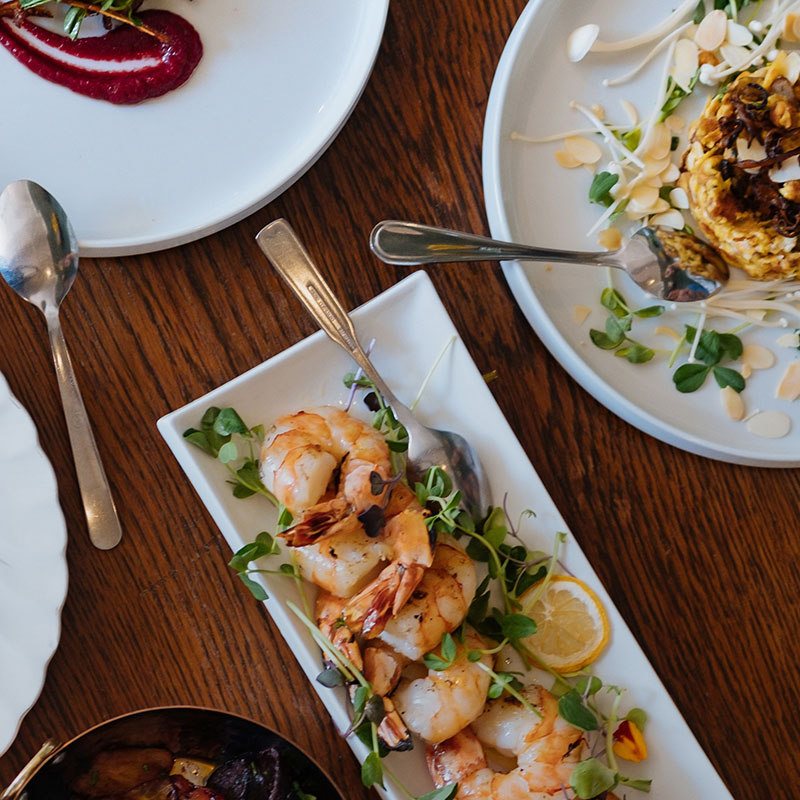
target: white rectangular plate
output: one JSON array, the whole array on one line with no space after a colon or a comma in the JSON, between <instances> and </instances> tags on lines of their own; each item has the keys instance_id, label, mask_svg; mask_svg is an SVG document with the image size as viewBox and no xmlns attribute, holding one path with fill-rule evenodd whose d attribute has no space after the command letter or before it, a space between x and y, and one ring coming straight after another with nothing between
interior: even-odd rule
<instances>
[{"instance_id":1,"label":"white rectangular plate","mask_svg":"<svg viewBox=\"0 0 800 800\"><path fill-rule=\"evenodd\" d=\"M437 354L451 337L457 338L437 368L415 412L422 422L464 434L474 445L488 471L498 505L507 491L507 503L512 516L528 507L537 513L523 524L522 535L530 548L551 552L555 532L568 530L465 348L426 274L418 271L352 313L361 341L377 340L372 360L402 401L411 403ZM264 529L274 530L275 514L267 500L257 496L242 501L233 497L223 466L183 439L183 430L196 426L209 406L235 407L248 425L270 424L278 415L321 404L345 404L348 395L341 378L355 367L346 354L319 332L217 389L160 419L157 426L234 552ZM608 612L612 630L611 644L595 666L596 673L607 683L628 687L623 707L641 706L650 714L646 730L649 753L646 762L625 769L631 775L653 778L652 800L680 797L710 797L721 800L730 796L575 541L569 536L561 558L567 568L597 591ZM342 689L328 689L313 680L322 667L318 648L286 606L286 600L300 601L293 581L269 575L263 583L271 598L265 604L340 731L349 725L349 704ZM409 753L393 753L387 760L388 765L415 794L431 790L422 746ZM352 736L349 742L359 759L365 758L367 750ZM384 797L403 800L403 796L389 781Z\"/></svg>"}]
</instances>

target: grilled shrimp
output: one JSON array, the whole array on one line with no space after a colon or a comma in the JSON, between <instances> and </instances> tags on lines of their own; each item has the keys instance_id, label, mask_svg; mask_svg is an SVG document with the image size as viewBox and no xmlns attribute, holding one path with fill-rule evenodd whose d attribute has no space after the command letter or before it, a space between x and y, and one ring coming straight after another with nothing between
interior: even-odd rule
<instances>
[{"instance_id":1,"label":"grilled shrimp","mask_svg":"<svg viewBox=\"0 0 800 800\"><path fill-rule=\"evenodd\" d=\"M378 639L409 661L420 661L424 654L438 647L443 635L456 629L465 618L477 585L474 563L468 555L458 548L448 544L438 544L435 549L431 567L425 570L418 586L402 609L388 620Z\"/></svg>"},{"instance_id":2,"label":"grilled shrimp","mask_svg":"<svg viewBox=\"0 0 800 800\"><path fill-rule=\"evenodd\" d=\"M368 424L333 406L324 406L282 416L274 423L265 440L261 454L261 476L265 485L304 527L296 526L294 544L305 544L325 533L332 524L353 513L359 514L382 501L385 487L374 490L369 476L375 471L384 482L391 478L391 463L388 447L381 433ZM340 465L335 497L328 497L328 489Z\"/></svg>"},{"instance_id":3,"label":"grilled shrimp","mask_svg":"<svg viewBox=\"0 0 800 800\"><path fill-rule=\"evenodd\" d=\"M339 597L352 597L346 615L351 628L376 637L389 617L400 610L433 560L432 540L425 523L425 513L410 490L398 481L389 481L391 466L388 447L382 435L369 425L334 407L323 407L278 418L262 450L262 479L278 498L298 519L297 523L279 535L297 550L297 559L302 575ZM339 471L335 497L329 494L337 467ZM377 566L383 560L392 561L377 575ZM367 530L364 526L365 515L372 519ZM381 531L385 518L390 520Z\"/></svg>"},{"instance_id":4,"label":"grilled shrimp","mask_svg":"<svg viewBox=\"0 0 800 800\"><path fill-rule=\"evenodd\" d=\"M315 615L318 628L337 650L345 656L356 669L369 673L371 666L369 659L366 666L356 637L344 623L342 616L344 601L324 591L320 591L316 602ZM413 747L409 731L404 722L396 710L392 700L388 696L388 687L373 686L373 691L382 696L384 708L384 716L378 728L378 735L388 749L403 751ZM352 694L357 687L354 683L350 688ZM332 664L326 657L325 664Z\"/></svg>"},{"instance_id":5,"label":"grilled shrimp","mask_svg":"<svg viewBox=\"0 0 800 800\"><path fill-rule=\"evenodd\" d=\"M350 600L345 610L348 625L363 632L365 636L375 637L383 630L390 617L398 614L418 586L425 572L433 563L433 553L432 536L425 523L425 515L414 498L413 505L390 519L381 537L393 554L392 563L383 569L379 576L357 595Z\"/></svg>"},{"instance_id":6,"label":"grilled shrimp","mask_svg":"<svg viewBox=\"0 0 800 800\"><path fill-rule=\"evenodd\" d=\"M489 703L485 712L467 728L446 741L427 746L426 753L429 768L437 787L455 781L460 784L455 800L547 800L564 796L565 788L570 786L570 774L579 760L584 741L583 733L559 717L556 699L540 685L530 685L523 692L527 700L542 713L541 719L516 700L505 695ZM508 773L496 772L489 767L483 745L492 747L502 754L517 758L517 767Z\"/></svg>"},{"instance_id":7,"label":"grilled shrimp","mask_svg":"<svg viewBox=\"0 0 800 800\"><path fill-rule=\"evenodd\" d=\"M458 645L457 655L451 666L444 670L429 670L426 676L410 680L403 677L392 698L396 707L409 729L427 742L438 743L453 736L475 720L483 711L492 677L480 664L493 668L493 659L491 655L484 654L479 662L470 662L467 658L468 651L484 649L485 644L475 632L468 632L464 643Z\"/></svg>"}]
</instances>

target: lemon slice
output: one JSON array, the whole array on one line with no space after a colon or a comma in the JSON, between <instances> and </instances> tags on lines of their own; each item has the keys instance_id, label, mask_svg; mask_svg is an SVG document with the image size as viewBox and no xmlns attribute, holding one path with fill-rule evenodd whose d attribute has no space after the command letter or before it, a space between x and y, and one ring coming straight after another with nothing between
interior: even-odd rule
<instances>
[{"instance_id":1,"label":"lemon slice","mask_svg":"<svg viewBox=\"0 0 800 800\"><path fill-rule=\"evenodd\" d=\"M549 666L558 672L571 672L581 669L597 659L609 641L610 629L607 615L601 602L593 590L580 580L572 577L559 575L551 578L542 595L527 614L537 623L537 633L520 641ZM520 599L524 608L527 600L537 591L538 584L527 590Z\"/></svg>"}]
</instances>

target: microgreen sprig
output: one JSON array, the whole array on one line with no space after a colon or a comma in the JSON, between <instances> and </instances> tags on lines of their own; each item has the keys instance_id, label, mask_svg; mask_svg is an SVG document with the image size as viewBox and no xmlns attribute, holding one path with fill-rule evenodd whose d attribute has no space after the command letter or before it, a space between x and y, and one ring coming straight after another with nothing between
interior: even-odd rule
<instances>
[{"instance_id":1,"label":"microgreen sprig","mask_svg":"<svg viewBox=\"0 0 800 800\"><path fill-rule=\"evenodd\" d=\"M224 408L210 407L202 416L199 429L190 428L183 432L184 439L224 464L231 476L227 483L232 484L234 497L244 498L257 494L265 495L276 507L283 508L275 497L261 482L259 470L259 462L255 455L254 444L263 441L264 435L263 424L249 428L233 408ZM234 437L239 436L246 446L246 454L242 457ZM233 465L241 459L238 466Z\"/></svg>"},{"instance_id":2,"label":"microgreen sprig","mask_svg":"<svg viewBox=\"0 0 800 800\"><path fill-rule=\"evenodd\" d=\"M733 333L719 333L709 328L698 332L692 325L685 325L684 341L696 342L693 355L697 361L684 364L673 373L673 381L679 392L686 393L694 392L702 386L709 373L713 373L715 380L721 389L729 386L737 392L741 392L746 386L745 378L737 370L719 365L723 358L738 360L743 352L742 341Z\"/></svg>"},{"instance_id":3,"label":"microgreen sprig","mask_svg":"<svg viewBox=\"0 0 800 800\"><path fill-rule=\"evenodd\" d=\"M606 287L601 294L600 303L611 312L606 321L604 331L593 329L589 331L592 342L601 349L614 350L617 357L625 357L630 363L643 363L651 360L655 354L654 350L632 339L628 334L631 329L633 318L649 318L659 316L664 312L664 305L655 305L633 310L619 291L611 287ZM627 346L620 347L627 342Z\"/></svg>"},{"instance_id":4,"label":"microgreen sprig","mask_svg":"<svg viewBox=\"0 0 800 800\"><path fill-rule=\"evenodd\" d=\"M77 39L82 23L88 14L98 14L110 20L134 26L143 32L164 42L169 40L163 32L154 30L144 25L140 19L134 15L136 8L141 4L141 0L102 0L96 3L89 3L78 0L18 0L19 8L26 11L55 2L70 6L65 15L63 26L66 34L73 40Z\"/></svg>"}]
</instances>

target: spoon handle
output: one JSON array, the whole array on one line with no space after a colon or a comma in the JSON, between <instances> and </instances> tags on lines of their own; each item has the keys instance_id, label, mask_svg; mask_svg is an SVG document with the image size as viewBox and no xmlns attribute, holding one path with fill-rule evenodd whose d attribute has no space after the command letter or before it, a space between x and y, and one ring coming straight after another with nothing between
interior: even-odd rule
<instances>
[{"instance_id":1,"label":"spoon handle","mask_svg":"<svg viewBox=\"0 0 800 800\"><path fill-rule=\"evenodd\" d=\"M278 273L283 277L312 316L331 339L346 350L373 383L400 421L412 435L420 427L407 407L398 400L380 376L358 341L352 321L338 299L333 293L288 222L283 219L277 219L262 229L256 236L257 242Z\"/></svg>"},{"instance_id":2,"label":"spoon handle","mask_svg":"<svg viewBox=\"0 0 800 800\"><path fill-rule=\"evenodd\" d=\"M110 549L119 543L122 533L117 513L80 391L77 384L69 354L57 314L46 314L51 346L61 397L90 538L95 547L105 550Z\"/></svg>"},{"instance_id":3,"label":"spoon handle","mask_svg":"<svg viewBox=\"0 0 800 800\"><path fill-rule=\"evenodd\" d=\"M473 234L410 222L387 220L377 224L370 235L370 246L374 254L385 263L396 265L421 265L419 264L517 259L592 264L600 266L619 266L607 252L584 252L543 248L504 242Z\"/></svg>"}]
</instances>

